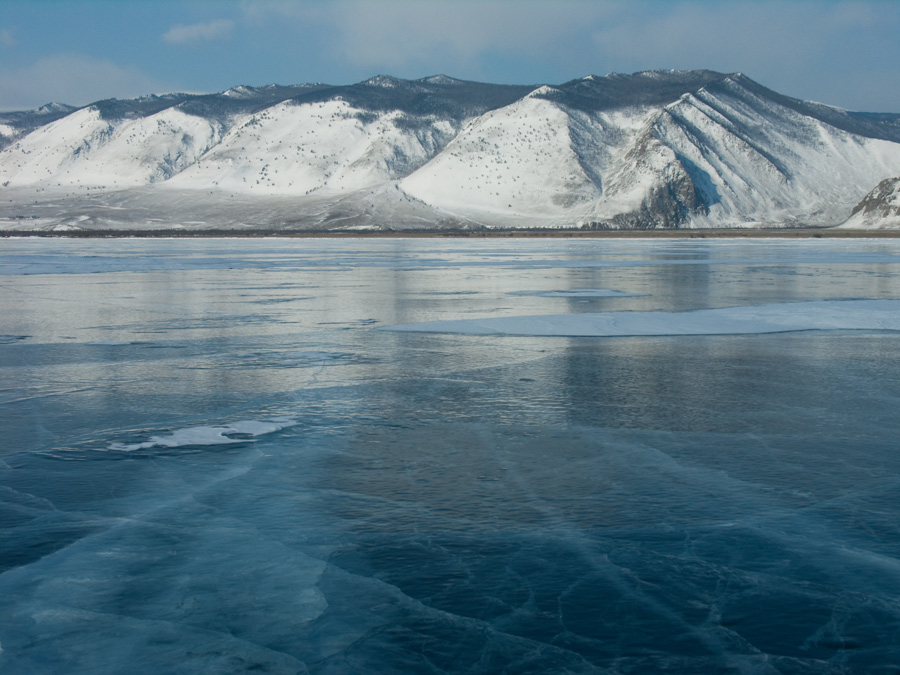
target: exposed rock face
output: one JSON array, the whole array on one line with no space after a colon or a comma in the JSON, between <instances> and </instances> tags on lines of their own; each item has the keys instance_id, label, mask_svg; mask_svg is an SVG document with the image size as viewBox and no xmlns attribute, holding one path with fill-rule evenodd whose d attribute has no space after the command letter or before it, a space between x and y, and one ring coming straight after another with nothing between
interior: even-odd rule
<instances>
[{"instance_id":1,"label":"exposed rock face","mask_svg":"<svg viewBox=\"0 0 900 675\"><path fill-rule=\"evenodd\" d=\"M680 171L676 175L652 187L647 197L636 212L614 216L613 220L620 228L633 229L672 229L681 227L688 223L694 215L708 215L708 207L703 201L697 189L686 172Z\"/></svg>"},{"instance_id":2,"label":"exposed rock face","mask_svg":"<svg viewBox=\"0 0 900 675\"><path fill-rule=\"evenodd\" d=\"M689 223L693 217L708 214L708 207L702 196L685 170L679 165L678 170L672 171L660 181L649 188L646 196L635 210L615 215L604 221L590 221L582 225L582 229L633 229L638 230L661 229L675 229L683 227Z\"/></svg>"},{"instance_id":3,"label":"exposed rock face","mask_svg":"<svg viewBox=\"0 0 900 675\"><path fill-rule=\"evenodd\" d=\"M900 115L855 113L793 99L771 91L742 75L701 71L656 71L624 75L592 76L552 86L514 86L473 83L438 75L413 81L382 75L354 85L239 86L216 95L179 94L103 101L77 109L58 104L27 113L0 113L0 228L178 229L385 229L457 227L562 227L654 229L772 225L837 225L863 192L888 176L900 176ZM894 213L878 192L853 212L861 226Z\"/></svg>"},{"instance_id":4,"label":"exposed rock face","mask_svg":"<svg viewBox=\"0 0 900 675\"><path fill-rule=\"evenodd\" d=\"M892 228L900 228L900 177L884 179L854 207L848 220L841 227L854 228L875 228L879 229Z\"/></svg>"},{"instance_id":5,"label":"exposed rock face","mask_svg":"<svg viewBox=\"0 0 900 675\"><path fill-rule=\"evenodd\" d=\"M860 213L864 215L873 214L881 217L900 216L900 181L900 177L884 180L857 205L851 212L851 216Z\"/></svg>"}]
</instances>

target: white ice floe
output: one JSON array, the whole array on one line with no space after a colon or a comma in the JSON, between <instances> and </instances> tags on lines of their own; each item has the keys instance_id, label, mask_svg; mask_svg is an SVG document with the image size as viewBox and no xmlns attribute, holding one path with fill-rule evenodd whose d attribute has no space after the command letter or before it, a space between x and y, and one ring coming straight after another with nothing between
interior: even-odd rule
<instances>
[{"instance_id":1,"label":"white ice floe","mask_svg":"<svg viewBox=\"0 0 900 675\"><path fill-rule=\"evenodd\" d=\"M524 316L425 322L387 327L382 330L482 335L561 336L577 337L724 335L731 334L754 334L817 330L900 330L900 300L831 300L732 307L681 312L650 311L646 312L614 312Z\"/></svg>"},{"instance_id":2,"label":"white ice floe","mask_svg":"<svg viewBox=\"0 0 900 675\"><path fill-rule=\"evenodd\" d=\"M636 297L646 295L641 293L631 293L609 289L572 289L568 290L554 290L538 291L526 290L509 292L509 295L522 296L555 297L573 297L577 298L590 297Z\"/></svg>"},{"instance_id":3,"label":"white ice floe","mask_svg":"<svg viewBox=\"0 0 900 675\"><path fill-rule=\"evenodd\" d=\"M207 446L240 443L252 441L255 437L275 432L296 425L298 421L294 418L282 417L265 421L253 420L238 421L227 425L207 426L200 426L175 430L168 436L152 436L148 441L134 444L113 443L108 446L110 450L127 452L150 449L155 447L172 448L188 446Z\"/></svg>"}]
</instances>

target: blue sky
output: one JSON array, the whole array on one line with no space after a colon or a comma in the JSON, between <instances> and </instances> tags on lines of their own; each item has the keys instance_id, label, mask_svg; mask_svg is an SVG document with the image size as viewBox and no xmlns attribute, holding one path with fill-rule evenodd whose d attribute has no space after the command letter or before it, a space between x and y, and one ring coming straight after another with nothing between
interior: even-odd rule
<instances>
[{"instance_id":1,"label":"blue sky","mask_svg":"<svg viewBox=\"0 0 900 675\"><path fill-rule=\"evenodd\" d=\"M740 71L780 93L857 110L900 113L900 0L779 0L626 0L296 0L0 0L0 110L29 109L53 100L82 106L99 99L175 91L212 92L243 84L323 82L346 85L382 73L413 79L441 72L462 79L508 83L560 83L583 75L655 69L705 68L726 72Z\"/></svg>"}]
</instances>

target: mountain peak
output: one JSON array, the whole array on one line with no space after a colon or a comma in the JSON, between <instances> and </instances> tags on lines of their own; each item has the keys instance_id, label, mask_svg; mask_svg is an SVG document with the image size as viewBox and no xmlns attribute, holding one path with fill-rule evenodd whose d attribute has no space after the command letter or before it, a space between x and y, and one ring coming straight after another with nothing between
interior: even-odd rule
<instances>
[{"instance_id":1,"label":"mountain peak","mask_svg":"<svg viewBox=\"0 0 900 675\"><path fill-rule=\"evenodd\" d=\"M551 86L547 85L542 85L535 89L526 96L529 98L538 98L549 97L560 93L560 90Z\"/></svg>"},{"instance_id":2,"label":"mountain peak","mask_svg":"<svg viewBox=\"0 0 900 675\"><path fill-rule=\"evenodd\" d=\"M386 88L390 89L399 87L406 83L407 81L392 76L381 74L362 82L362 85Z\"/></svg>"},{"instance_id":3,"label":"mountain peak","mask_svg":"<svg viewBox=\"0 0 900 675\"><path fill-rule=\"evenodd\" d=\"M63 113L68 113L77 109L76 107L58 102L50 102L35 109L33 112L38 115L43 115Z\"/></svg>"},{"instance_id":4,"label":"mountain peak","mask_svg":"<svg viewBox=\"0 0 900 675\"><path fill-rule=\"evenodd\" d=\"M245 85L239 85L223 92L222 95L233 98L248 98L254 96L258 90L256 88Z\"/></svg>"}]
</instances>

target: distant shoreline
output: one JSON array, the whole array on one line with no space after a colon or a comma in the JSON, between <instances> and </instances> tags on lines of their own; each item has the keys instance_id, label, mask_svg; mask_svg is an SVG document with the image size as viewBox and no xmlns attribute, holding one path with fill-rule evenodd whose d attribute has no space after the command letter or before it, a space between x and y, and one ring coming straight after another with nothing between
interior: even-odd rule
<instances>
[{"instance_id":1,"label":"distant shoreline","mask_svg":"<svg viewBox=\"0 0 900 675\"><path fill-rule=\"evenodd\" d=\"M886 230L810 228L729 229L614 230L516 229L497 229L470 231L462 230L316 231L242 230L200 230L196 231L160 230L33 231L25 230L0 230L0 238L62 238L66 239L159 238L203 239L208 238L328 238L451 238L470 239L493 238L559 238L582 239L636 239L640 238L667 239L705 238L714 239L738 238L743 239L773 239L838 238L857 239L864 238L887 239L900 238L900 229Z\"/></svg>"}]
</instances>

